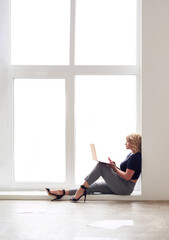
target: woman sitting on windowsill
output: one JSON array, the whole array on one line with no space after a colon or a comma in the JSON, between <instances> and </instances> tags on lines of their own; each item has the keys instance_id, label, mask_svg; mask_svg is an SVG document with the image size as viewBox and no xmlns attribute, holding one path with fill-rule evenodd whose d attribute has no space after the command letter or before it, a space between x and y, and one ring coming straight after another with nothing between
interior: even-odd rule
<instances>
[{"instance_id":1,"label":"woman sitting on windowsill","mask_svg":"<svg viewBox=\"0 0 169 240\"><path fill-rule=\"evenodd\" d=\"M46 188L48 194L57 197L53 200L61 199L65 195L75 195L71 200L73 202L77 202L84 195L84 202L86 199L86 195L96 192L99 192L103 194L130 195L133 191L136 183L140 175L141 171L141 136L138 134L131 134L126 137L126 149L130 149L132 151L120 165L120 168L117 167L114 161L109 158L110 165L106 165L105 163L98 163L89 175L85 179L84 183L80 187L79 189L65 190L51 190L48 188ZM101 175L104 180L103 182L95 182Z\"/></svg>"}]
</instances>

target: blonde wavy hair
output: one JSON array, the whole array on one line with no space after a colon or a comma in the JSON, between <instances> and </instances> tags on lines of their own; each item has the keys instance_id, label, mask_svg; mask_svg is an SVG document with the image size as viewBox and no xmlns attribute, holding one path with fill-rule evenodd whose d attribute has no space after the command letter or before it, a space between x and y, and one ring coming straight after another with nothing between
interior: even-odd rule
<instances>
[{"instance_id":1,"label":"blonde wavy hair","mask_svg":"<svg viewBox=\"0 0 169 240\"><path fill-rule=\"evenodd\" d=\"M137 152L141 152L141 135L133 133L134 134L131 134L126 137L126 141L130 143L135 153Z\"/></svg>"}]
</instances>

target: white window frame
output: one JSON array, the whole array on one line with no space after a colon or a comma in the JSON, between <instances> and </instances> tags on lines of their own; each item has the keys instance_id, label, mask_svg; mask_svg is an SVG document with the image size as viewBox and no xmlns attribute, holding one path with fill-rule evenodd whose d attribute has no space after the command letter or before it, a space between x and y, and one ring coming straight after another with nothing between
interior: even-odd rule
<instances>
[{"instance_id":1,"label":"white window frame","mask_svg":"<svg viewBox=\"0 0 169 240\"><path fill-rule=\"evenodd\" d=\"M0 54L0 72L6 79L8 89L10 94L8 100L10 104L10 112L8 121L11 123L9 130L9 140L10 144L9 149L8 163L5 171L9 178L6 187L7 189L32 190L42 190L46 186L55 187L66 187L70 188L75 186L75 177L74 141L74 80L76 75L135 75L137 83L137 132L141 132L141 92L140 69L140 0L137 0L137 60L135 66L96 66L86 65L84 66L74 65L75 49L74 43L75 37L75 6L76 0L71 0L71 6L70 13L71 11L70 28L70 51L69 66L28 66L10 65L10 0L0 0L0 8L3 4L3 11L2 18L6 25L5 31L0 25L0 34L3 34L7 42L5 47L0 46L3 50ZM14 140L13 131L13 78L44 78L48 79L53 78L61 78L65 79L66 85L66 90L65 88L66 96L66 143L66 181L63 183L56 183L44 182L36 183L34 182L30 183L15 182L14 179L13 138Z\"/></svg>"}]
</instances>

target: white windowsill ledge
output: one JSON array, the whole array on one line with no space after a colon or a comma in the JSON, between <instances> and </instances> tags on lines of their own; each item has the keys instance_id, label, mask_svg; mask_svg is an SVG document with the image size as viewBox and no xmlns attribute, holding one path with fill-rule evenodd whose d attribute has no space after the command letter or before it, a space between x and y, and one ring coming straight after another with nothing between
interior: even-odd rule
<instances>
[{"instance_id":1,"label":"white windowsill ledge","mask_svg":"<svg viewBox=\"0 0 169 240\"><path fill-rule=\"evenodd\" d=\"M46 192L47 191L0 191L0 200L50 200L54 198L49 196L48 196ZM130 195L120 195L102 194L97 194L87 195L87 200L92 201L99 200L103 201L118 200L140 200L141 192L139 191L135 191ZM63 200L68 200L72 197L70 196L63 196L65 197L61 199Z\"/></svg>"}]
</instances>

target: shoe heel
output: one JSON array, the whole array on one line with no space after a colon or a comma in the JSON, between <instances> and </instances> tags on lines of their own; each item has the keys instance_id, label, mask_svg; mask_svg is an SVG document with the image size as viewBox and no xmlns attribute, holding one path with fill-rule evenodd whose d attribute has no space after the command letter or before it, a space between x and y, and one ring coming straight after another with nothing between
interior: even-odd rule
<instances>
[{"instance_id":1,"label":"shoe heel","mask_svg":"<svg viewBox=\"0 0 169 240\"><path fill-rule=\"evenodd\" d=\"M52 201L56 201L58 199L56 198L54 199L50 200Z\"/></svg>"},{"instance_id":2,"label":"shoe heel","mask_svg":"<svg viewBox=\"0 0 169 240\"><path fill-rule=\"evenodd\" d=\"M86 202L86 193L84 196L84 202Z\"/></svg>"}]
</instances>

